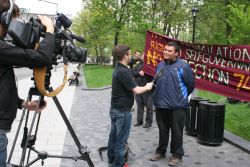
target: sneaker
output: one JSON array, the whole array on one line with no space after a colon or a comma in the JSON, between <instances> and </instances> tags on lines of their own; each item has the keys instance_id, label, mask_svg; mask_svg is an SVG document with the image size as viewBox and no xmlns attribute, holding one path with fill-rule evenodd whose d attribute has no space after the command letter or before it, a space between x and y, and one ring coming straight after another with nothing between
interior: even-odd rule
<instances>
[{"instance_id":1,"label":"sneaker","mask_svg":"<svg viewBox=\"0 0 250 167\"><path fill-rule=\"evenodd\" d=\"M125 163L123 167L129 167L128 164Z\"/></svg>"},{"instance_id":2,"label":"sneaker","mask_svg":"<svg viewBox=\"0 0 250 167\"><path fill-rule=\"evenodd\" d=\"M177 166L182 165L182 157L180 156L173 155L173 156L169 158L169 160L168 165L171 166Z\"/></svg>"},{"instance_id":3,"label":"sneaker","mask_svg":"<svg viewBox=\"0 0 250 167\"><path fill-rule=\"evenodd\" d=\"M158 153L156 154L152 157L151 156L150 161L157 161L161 159L165 158L165 155L163 155Z\"/></svg>"}]
</instances>

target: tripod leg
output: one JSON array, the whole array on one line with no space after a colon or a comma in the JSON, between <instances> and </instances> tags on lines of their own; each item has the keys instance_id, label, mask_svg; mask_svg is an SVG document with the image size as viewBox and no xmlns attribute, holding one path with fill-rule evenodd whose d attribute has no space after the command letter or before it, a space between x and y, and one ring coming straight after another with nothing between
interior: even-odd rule
<instances>
[{"instance_id":1,"label":"tripod leg","mask_svg":"<svg viewBox=\"0 0 250 167\"><path fill-rule=\"evenodd\" d=\"M26 107L23 109L20 121L18 126L17 131L15 135L15 136L11 150L9 155L7 163L10 164L11 159L14 151L14 149L16 145L17 139L19 135L21 127L22 124L24 119L25 113L27 110L27 108ZM27 103L31 98L30 94L27 98L26 103L26 105L25 106L27 106Z\"/></svg>"},{"instance_id":2,"label":"tripod leg","mask_svg":"<svg viewBox=\"0 0 250 167\"><path fill-rule=\"evenodd\" d=\"M32 147L33 144L34 146L36 138L38 130L40 120L41 116L41 112L40 114L39 112L36 126L35 132L33 137L32 135L33 139L32 140L34 141L28 141L31 143L28 144L29 148ZM29 149L28 156L27 155L27 160L26 164L28 164L30 156L31 150L32 149ZM43 100L43 97L40 99Z\"/></svg>"},{"instance_id":3,"label":"tripod leg","mask_svg":"<svg viewBox=\"0 0 250 167\"><path fill-rule=\"evenodd\" d=\"M20 166L24 166L25 157L27 148L28 148L28 143L30 139L31 134L33 129L36 118L36 117L38 113L37 111L40 104L43 98L43 96L40 96L39 98L38 105L35 112L31 123L29 132L26 140L25 143L22 153L22 154L19 166L22 167ZM28 163L28 160L27 161Z\"/></svg>"},{"instance_id":4,"label":"tripod leg","mask_svg":"<svg viewBox=\"0 0 250 167\"><path fill-rule=\"evenodd\" d=\"M78 148L79 152L81 155L80 159L85 160L86 160L88 164L90 167L94 167L94 165L91 159L90 158L89 154L87 150L87 147L86 146L82 146L71 125L66 115L65 114L65 113L56 96L54 96L53 99L63 119L66 124L67 127L76 144ZM52 91L51 89L50 91Z\"/></svg>"}]
</instances>

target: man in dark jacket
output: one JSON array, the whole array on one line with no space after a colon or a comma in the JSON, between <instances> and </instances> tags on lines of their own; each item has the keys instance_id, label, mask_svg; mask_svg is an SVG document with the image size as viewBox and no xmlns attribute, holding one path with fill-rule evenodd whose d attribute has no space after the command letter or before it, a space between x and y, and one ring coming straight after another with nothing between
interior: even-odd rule
<instances>
[{"instance_id":1,"label":"man in dark jacket","mask_svg":"<svg viewBox=\"0 0 250 167\"><path fill-rule=\"evenodd\" d=\"M148 128L152 126L153 116L153 106L152 95L152 91L148 91L142 94L135 95L135 98L137 106L137 123L133 126L138 126L143 125L143 121L144 109L146 106L146 122L143 127L146 128ZM145 86L148 82L152 82L153 79L154 78L144 73L143 68L143 61L144 55L140 56L138 63L131 69L132 74L138 86Z\"/></svg>"},{"instance_id":2,"label":"man in dark jacket","mask_svg":"<svg viewBox=\"0 0 250 167\"><path fill-rule=\"evenodd\" d=\"M46 32L44 40L40 42L40 44L37 51L30 49L24 49L20 47L11 45L4 41L8 27L1 19L0 25L0 166L5 167L6 160L7 154L7 140L6 133L10 132L12 124L16 116L17 108L23 108L24 106L29 110L35 110L38 104L37 101L26 102L18 97L13 65L17 66L26 67L38 67L51 66L52 61L52 57L54 49L54 29L52 21L47 17L39 16L40 21L46 28ZM5 14L10 8L10 2L7 0L0 0L0 12L1 16ZM11 17L13 18L19 16L19 8L14 3ZM45 107L39 106L38 111L40 111ZM0 17L2 19L4 17Z\"/></svg>"},{"instance_id":3,"label":"man in dark jacket","mask_svg":"<svg viewBox=\"0 0 250 167\"><path fill-rule=\"evenodd\" d=\"M177 166L182 164L182 156L184 155L183 142L183 131L185 120L185 115L186 111L189 107L189 101L188 97L192 92L194 88L194 77L191 68L182 60L178 57L179 51L179 47L175 42L170 42L166 45L165 45L163 53L164 61L160 62L157 67L157 71L162 71L162 74L158 80L156 84L154 95L154 104L156 108L156 119L159 130L159 145L156 150L156 154L150 159L153 161L159 160L165 157L169 139L169 130L171 130L171 137L170 152L172 155L169 160L169 166Z\"/></svg>"},{"instance_id":4,"label":"man in dark jacket","mask_svg":"<svg viewBox=\"0 0 250 167\"><path fill-rule=\"evenodd\" d=\"M131 58L129 63L128 64L129 68L132 69L139 63L141 62L140 53L137 49L134 53L134 56Z\"/></svg>"}]
</instances>

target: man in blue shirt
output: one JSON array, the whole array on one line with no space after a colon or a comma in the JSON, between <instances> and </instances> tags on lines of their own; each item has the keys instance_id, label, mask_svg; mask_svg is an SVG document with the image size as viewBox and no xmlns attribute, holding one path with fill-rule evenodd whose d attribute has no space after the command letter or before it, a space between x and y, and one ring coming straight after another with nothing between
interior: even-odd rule
<instances>
[{"instance_id":1,"label":"man in blue shirt","mask_svg":"<svg viewBox=\"0 0 250 167\"><path fill-rule=\"evenodd\" d=\"M183 130L185 121L185 117L186 111L189 107L189 101L188 97L192 92L194 88L194 77L191 69L187 63L186 63L178 57L179 53L179 46L174 42L170 42L166 45L165 45L163 53L164 61L160 62L157 67L157 71L163 71L161 76L157 81L155 90L154 95L154 104L156 108L156 119L159 130L159 145L156 150L156 154L149 160L156 161L164 158L167 149L169 138L169 132L171 129L171 135L170 152L172 155L169 159L169 166L177 166L182 164L182 156L184 155L183 142Z\"/></svg>"}]
</instances>

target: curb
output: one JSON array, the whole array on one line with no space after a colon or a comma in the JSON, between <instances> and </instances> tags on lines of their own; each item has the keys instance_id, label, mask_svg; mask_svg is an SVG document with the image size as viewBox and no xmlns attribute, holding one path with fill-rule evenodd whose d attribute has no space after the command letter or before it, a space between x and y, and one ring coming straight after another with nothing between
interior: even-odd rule
<instances>
[{"instance_id":1,"label":"curb","mask_svg":"<svg viewBox=\"0 0 250 167\"><path fill-rule=\"evenodd\" d=\"M226 130L224 130L224 140L230 144L242 150L243 151L248 153L249 155L250 153L250 142L249 142L242 138Z\"/></svg>"}]
</instances>

